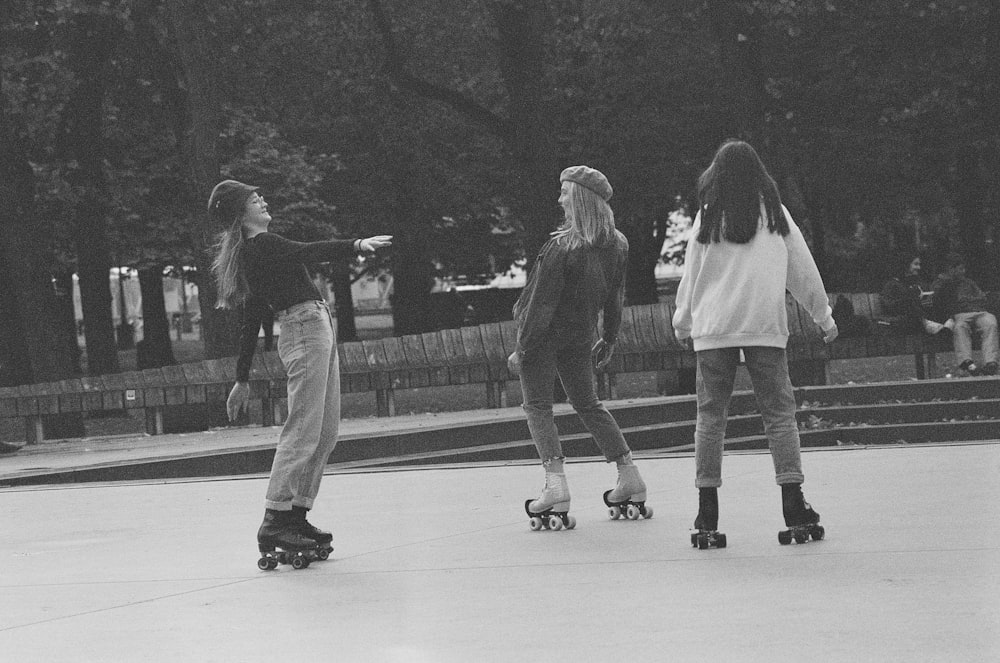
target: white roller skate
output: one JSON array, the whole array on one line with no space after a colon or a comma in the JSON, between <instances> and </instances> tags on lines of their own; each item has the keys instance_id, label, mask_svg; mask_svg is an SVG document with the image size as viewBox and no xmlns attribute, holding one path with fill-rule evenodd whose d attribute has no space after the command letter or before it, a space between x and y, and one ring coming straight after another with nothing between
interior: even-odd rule
<instances>
[{"instance_id":1,"label":"white roller skate","mask_svg":"<svg viewBox=\"0 0 1000 663\"><path fill-rule=\"evenodd\" d=\"M646 486L639 473L638 468L634 465L620 465L618 469L618 481L615 488L604 493L603 498L608 508L609 517L615 521L623 517L630 520L637 520L641 518L650 519L653 515L653 508L645 506L646 494Z\"/></svg>"},{"instance_id":2,"label":"white roller skate","mask_svg":"<svg viewBox=\"0 0 1000 663\"><path fill-rule=\"evenodd\" d=\"M570 495L565 474L546 471L545 485L540 496L534 500L525 500L525 510L529 518L529 525L533 532L544 529L558 530L563 529L573 529L576 524L576 519L568 514L570 503Z\"/></svg>"}]
</instances>

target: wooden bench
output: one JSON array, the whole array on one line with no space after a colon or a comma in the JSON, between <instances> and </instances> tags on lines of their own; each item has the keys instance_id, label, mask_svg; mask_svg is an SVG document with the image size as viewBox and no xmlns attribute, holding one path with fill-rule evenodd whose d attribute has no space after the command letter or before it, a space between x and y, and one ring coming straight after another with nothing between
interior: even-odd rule
<instances>
[{"instance_id":1,"label":"wooden bench","mask_svg":"<svg viewBox=\"0 0 1000 663\"><path fill-rule=\"evenodd\" d=\"M484 385L484 405L491 408L506 406L506 383L517 378L509 373L506 362L516 343L516 326L511 320L427 333L339 344L338 348L342 393L373 393L376 411L379 416L395 415L395 392L404 389L475 384ZM148 434L161 434L165 431L164 413L186 406L221 408L235 379L235 357L145 370L4 388L0 388L0 418L22 418L29 444L44 439L43 420L49 414L143 410ZM916 378L936 377L936 353L952 351L951 335L898 335L885 328L878 295L864 293L830 294L832 305L842 296L850 299L857 317L867 322L865 332L856 336L844 335L828 346L807 314L789 297L787 302L790 337L788 345L789 366L795 386L827 384L829 360L904 355L914 356ZM625 307L616 352L605 373L596 377L601 398L617 398L619 375L655 371L660 394L689 393L694 389L695 355L678 343L670 323L675 309L672 297L657 304ZM249 420L270 426L283 421L287 404L287 377L276 351L256 354L250 370L251 399Z\"/></svg>"}]
</instances>

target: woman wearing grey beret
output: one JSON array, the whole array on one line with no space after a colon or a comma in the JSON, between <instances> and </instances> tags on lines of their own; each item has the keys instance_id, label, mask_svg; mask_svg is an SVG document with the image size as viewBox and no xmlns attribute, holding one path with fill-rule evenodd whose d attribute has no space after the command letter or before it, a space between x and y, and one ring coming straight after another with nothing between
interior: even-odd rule
<instances>
[{"instance_id":1,"label":"woman wearing grey beret","mask_svg":"<svg viewBox=\"0 0 1000 663\"><path fill-rule=\"evenodd\" d=\"M514 317L517 324L517 347L508 359L509 369L520 377L528 425L545 471L545 484L540 496L524 503L532 530L573 528L577 521L569 515L570 495L564 468L564 457L552 411L554 381L558 376L570 401L607 460L618 465L617 487L603 494L611 518L651 518L653 509L645 506L646 487L632 459L631 452L614 418L597 398L593 376L594 369L603 370L612 357L622 314L628 245L626 238L615 228L613 212L607 202L612 196L611 185L602 173L585 165L566 168L560 175L561 189L558 201L565 213L565 221L540 250L523 291L514 308ZM598 315L603 310L603 329L598 335Z\"/></svg>"}]
</instances>

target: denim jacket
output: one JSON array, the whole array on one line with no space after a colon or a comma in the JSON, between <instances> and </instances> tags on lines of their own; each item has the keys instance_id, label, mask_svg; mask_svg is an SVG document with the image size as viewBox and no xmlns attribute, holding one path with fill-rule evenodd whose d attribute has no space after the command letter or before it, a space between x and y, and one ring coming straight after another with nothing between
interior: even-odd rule
<instances>
[{"instance_id":1,"label":"denim jacket","mask_svg":"<svg viewBox=\"0 0 1000 663\"><path fill-rule=\"evenodd\" d=\"M526 285L513 309L518 331L517 336L518 350L527 357L551 340L559 346L591 344L597 333L598 314L603 310L603 339L610 344L616 341L620 325L624 298L625 272L628 255L628 242L620 232L615 231L614 239L605 246L582 246L570 248L565 237L551 238L542 248L529 275Z\"/></svg>"}]
</instances>

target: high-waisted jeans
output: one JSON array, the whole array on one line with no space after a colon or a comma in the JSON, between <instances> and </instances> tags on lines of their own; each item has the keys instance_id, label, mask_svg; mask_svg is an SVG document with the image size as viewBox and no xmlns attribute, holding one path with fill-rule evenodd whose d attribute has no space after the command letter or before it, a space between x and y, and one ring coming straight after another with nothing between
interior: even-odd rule
<instances>
[{"instance_id":1,"label":"high-waisted jeans","mask_svg":"<svg viewBox=\"0 0 1000 663\"><path fill-rule=\"evenodd\" d=\"M801 465L799 433L795 416L796 404L788 370L786 353L784 348L754 346L743 349L772 458L778 484L802 483L804 478ZM697 352L697 395L698 407L695 436L696 487L718 487L722 485L721 469L728 412L741 348L723 348Z\"/></svg>"},{"instance_id":2,"label":"high-waisted jeans","mask_svg":"<svg viewBox=\"0 0 1000 663\"><path fill-rule=\"evenodd\" d=\"M529 429L543 462L556 458L563 458L563 452L553 414L553 393L556 376L560 378L569 401L579 415L607 460L616 460L630 451L614 418L597 398L589 345L574 345L557 348L550 342L522 362L520 379Z\"/></svg>"},{"instance_id":3,"label":"high-waisted jeans","mask_svg":"<svg viewBox=\"0 0 1000 663\"><path fill-rule=\"evenodd\" d=\"M337 442L340 413L340 382L338 358L333 320L327 305L320 301L309 301L294 305L278 313L277 318L280 323L278 352L287 374L288 415L278 442L266 495L265 508L289 511L294 505L311 509L318 491L326 463Z\"/></svg>"}]
</instances>

